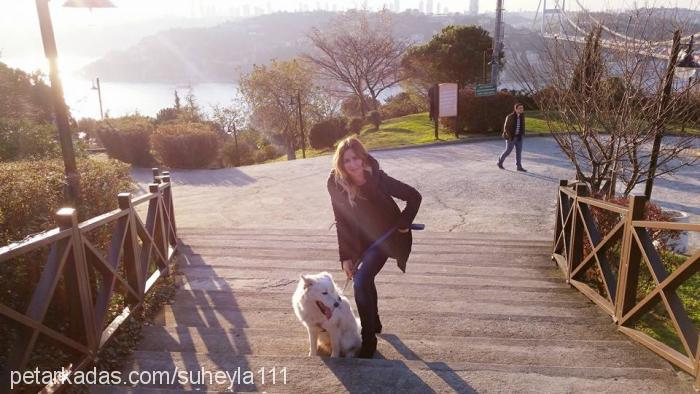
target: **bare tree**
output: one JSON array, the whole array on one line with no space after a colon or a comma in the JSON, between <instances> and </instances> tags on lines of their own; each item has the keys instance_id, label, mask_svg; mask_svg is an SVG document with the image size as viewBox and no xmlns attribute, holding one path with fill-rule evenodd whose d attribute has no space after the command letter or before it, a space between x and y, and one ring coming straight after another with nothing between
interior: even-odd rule
<instances>
[{"instance_id":1,"label":"bare tree","mask_svg":"<svg viewBox=\"0 0 700 394\"><path fill-rule=\"evenodd\" d=\"M372 107L376 108L377 99L382 92L398 84L401 80L401 60L408 47L407 41L394 38L389 14L384 12L370 14L366 11L348 11L338 17L329 25L322 29L315 28L307 35L314 46L314 51L303 55L304 59L316 66L316 71L321 78L334 82L342 88L341 93L354 95L361 102L362 116L365 116L366 95L372 98Z\"/></svg>"},{"instance_id":2,"label":"bare tree","mask_svg":"<svg viewBox=\"0 0 700 394\"><path fill-rule=\"evenodd\" d=\"M244 127L246 122L244 105L242 101L235 99L227 106L223 106L218 104L212 107L212 119L226 136L232 136L234 139L236 159L235 165L240 166L240 158L238 142L239 133Z\"/></svg>"},{"instance_id":3,"label":"bare tree","mask_svg":"<svg viewBox=\"0 0 700 394\"><path fill-rule=\"evenodd\" d=\"M631 13L623 34L611 34L601 18L586 26L587 36L581 36L583 22L568 20L574 29L566 30L557 36L546 38L535 62L522 56L511 61L513 72L525 87L532 90L556 141L575 168L578 180L587 182L594 194L614 196L616 180L624 184L620 191L627 196L636 185L647 181L652 154L650 145L656 137L673 131L674 135L666 137L658 152L656 177L695 163L698 159L688 152L697 146L697 139L680 132L681 126L691 117L691 97L698 94L694 88L698 81L677 83L670 95L663 93L670 61L659 54L668 54L668 43L655 42L660 20L648 11Z\"/></svg>"}]
</instances>

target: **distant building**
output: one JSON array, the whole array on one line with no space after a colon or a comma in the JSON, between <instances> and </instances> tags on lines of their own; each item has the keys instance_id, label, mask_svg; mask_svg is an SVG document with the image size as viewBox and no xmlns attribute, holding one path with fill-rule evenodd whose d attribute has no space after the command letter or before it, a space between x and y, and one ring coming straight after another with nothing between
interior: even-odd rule
<instances>
[{"instance_id":1,"label":"distant building","mask_svg":"<svg viewBox=\"0 0 700 394\"><path fill-rule=\"evenodd\" d=\"M479 7L479 0L470 0L469 10L469 14L472 15L477 15L479 11L478 9Z\"/></svg>"},{"instance_id":2,"label":"distant building","mask_svg":"<svg viewBox=\"0 0 700 394\"><path fill-rule=\"evenodd\" d=\"M424 4L423 0L420 0L419 3L418 10L420 13L424 13L425 12L424 8Z\"/></svg>"},{"instance_id":3,"label":"distant building","mask_svg":"<svg viewBox=\"0 0 700 394\"><path fill-rule=\"evenodd\" d=\"M426 2L425 13L428 14L432 14L433 12L433 0L427 0Z\"/></svg>"},{"instance_id":4,"label":"distant building","mask_svg":"<svg viewBox=\"0 0 700 394\"><path fill-rule=\"evenodd\" d=\"M401 11L400 6L400 0L395 0L394 3L394 11L398 13L399 12Z\"/></svg>"}]
</instances>

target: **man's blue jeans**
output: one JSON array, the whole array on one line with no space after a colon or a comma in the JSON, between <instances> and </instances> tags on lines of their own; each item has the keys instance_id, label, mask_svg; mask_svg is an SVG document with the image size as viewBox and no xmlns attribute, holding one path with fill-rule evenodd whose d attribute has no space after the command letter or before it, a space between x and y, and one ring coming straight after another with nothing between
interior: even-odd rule
<instances>
[{"instance_id":1,"label":"man's blue jeans","mask_svg":"<svg viewBox=\"0 0 700 394\"><path fill-rule=\"evenodd\" d=\"M354 295L361 322L363 339L368 338L374 338L377 327L378 306L377 305L378 298L375 283L375 278L389 258L377 247L370 249L364 256L362 263L353 277Z\"/></svg>"},{"instance_id":2,"label":"man's blue jeans","mask_svg":"<svg viewBox=\"0 0 700 394\"><path fill-rule=\"evenodd\" d=\"M498 161L499 165L502 165L504 161L507 157L512 151L514 146L516 150L516 162L517 168L522 168L521 159L522 149L523 143L523 139L517 137L512 140L506 140L506 148L500 156Z\"/></svg>"}]
</instances>

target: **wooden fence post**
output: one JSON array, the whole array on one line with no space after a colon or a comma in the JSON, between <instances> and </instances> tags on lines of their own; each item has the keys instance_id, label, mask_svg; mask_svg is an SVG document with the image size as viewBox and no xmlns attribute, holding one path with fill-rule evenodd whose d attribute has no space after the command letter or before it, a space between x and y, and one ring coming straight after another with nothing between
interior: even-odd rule
<instances>
[{"instance_id":1,"label":"wooden fence post","mask_svg":"<svg viewBox=\"0 0 700 394\"><path fill-rule=\"evenodd\" d=\"M129 210L126 222L126 230L123 255L124 257L124 268L127 281L131 287L137 291L141 297L143 297L145 285L145 281L143 277L142 271L139 266L140 258L140 252L137 239L138 235L136 229L135 214L132 203L131 193L118 193L118 202L120 210ZM129 301L137 303L142 299L135 299L130 295Z\"/></svg>"},{"instance_id":2,"label":"wooden fence post","mask_svg":"<svg viewBox=\"0 0 700 394\"><path fill-rule=\"evenodd\" d=\"M641 259L641 252L638 246L634 240L632 221L644 219L644 210L646 202L646 197L642 196L634 196L629 200L628 211L625 220L623 239L621 250L621 264L618 276L618 285L615 310L615 317L617 322L621 322L624 315L632 309L636 301L636 297Z\"/></svg>"},{"instance_id":3,"label":"wooden fence post","mask_svg":"<svg viewBox=\"0 0 700 394\"><path fill-rule=\"evenodd\" d=\"M572 213L571 237L570 240L568 254L568 269L566 281L570 284L571 274L580 263L582 258L583 250L583 222L578 214L579 210L579 206L578 197L587 195L587 186L581 183L575 184L575 192L576 196L573 202Z\"/></svg>"},{"instance_id":4,"label":"wooden fence post","mask_svg":"<svg viewBox=\"0 0 700 394\"><path fill-rule=\"evenodd\" d=\"M556 253L557 241L561 232L563 231L562 221L564 217L565 213L563 212L563 208L561 204L562 195L561 188L568 185L568 180L559 180L559 186L557 190L557 204L555 218L555 225L553 243L553 249L552 260L554 260L554 253Z\"/></svg>"},{"instance_id":5,"label":"wooden fence post","mask_svg":"<svg viewBox=\"0 0 700 394\"><path fill-rule=\"evenodd\" d=\"M84 248L75 209L71 208L61 208L57 214L57 221L61 227L71 226L72 232L71 240L72 244L71 257L66 262L64 270L64 278L68 301L70 321L70 329L73 339L80 341L84 337L88 348L96 351L99 347L98 332L102 327L98 328L95 322L92 301L90 280Z\"/></svg>"},{"instance_id":6,"label":"wooden fence post","mask_svg":"<svg viewBox=\"0 0 700 394\"><path fill-rule=\"evenodd\" d=\"M155 183L157 184L161 183L160 174L160 169L156 167L152 168L153 179L153 183Z\"/></svg>"}]
</instances>

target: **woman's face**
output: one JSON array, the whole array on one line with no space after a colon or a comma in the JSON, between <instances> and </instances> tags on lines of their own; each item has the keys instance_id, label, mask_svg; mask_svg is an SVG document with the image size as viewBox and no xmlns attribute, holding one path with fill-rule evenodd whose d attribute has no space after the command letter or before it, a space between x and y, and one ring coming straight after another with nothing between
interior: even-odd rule
<instances>
[{"instance_id":1,"label":"woman's face","mask_svg":"<svg viewBox=\"0 0 700 394\"><path fill-rule=\"evenodd\" d=\"M362 177L364 169L364 165L363 161L352 149L348 149L343 155L342 162L343 167L346 172L352 177L356 179L360 179Z\"/></svg>"}]
</instances>

